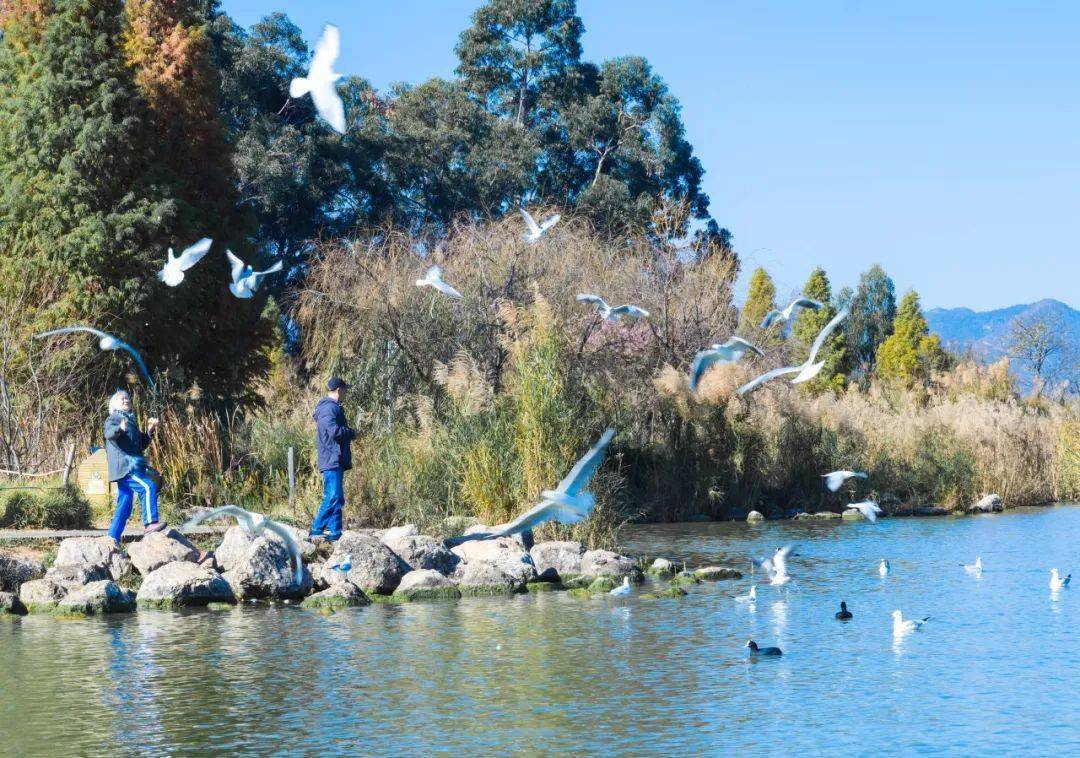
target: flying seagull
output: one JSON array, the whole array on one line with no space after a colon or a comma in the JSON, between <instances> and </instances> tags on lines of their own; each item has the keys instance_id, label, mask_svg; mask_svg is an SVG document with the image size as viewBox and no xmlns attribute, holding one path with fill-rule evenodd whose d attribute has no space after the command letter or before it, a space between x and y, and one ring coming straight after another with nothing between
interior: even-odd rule
<instances>
[{"instance_id":1,"label":"flying seagull","mask_svg":"<svg viewBox=\"0 0 1080 758\"><path fill-rule=\"evenodd\" d=\"M879 575L883 578L887 576L891 573L891 567L890 563L886 559L882 558L879 565L878 570Z\"/></svg>"},{"instance_id":2,"label":"flying seagull","mask_svg":"<svg viewBox=\"0 0 1080 758\"><path fill-rule=\"evenodd\" d=\"M691 391L695 391L704 373L712 366L718 363L725 364L737 362L749 351L761 356L765 355L762 351L750 342L740 337L732 336L728 341L722 344L715 344L697 353L691 365L690 371L689 384Z\"/></svg>"},{"instance_id":3,"label":"flying seagull","mask_svg":"<svg viewBox=\"0 0 1080 758\"><path fill-rule=\"evenodd\" d=\"M752 585L748 594L741 596L737 596L734 598L736 602L745 603L752 603L756 602L756 585Z\"/></svg>"},{"instance_id":4,"label":"flying seagull","mask_svg":"<svg viewBox=\"0 0 1080 758\"><path fill-rule=\"evenodd\" d=\"M625 315L634 318L646 318L650 315L648 311L635 305L628 304L612 307L600 297L595 295L582 293L575 296L578 301L596 305L600 315L604 320L613 322L618 321L621 316Z\"/></svg>"},{"instance_id":5,"label":"flying seagull","mask_svg":"<svg viewBox=\"0 0 1080 758\"><path fill-rule=\"evenodd\" d=\"M746 393L766 382L776 377L793 373L798 375L790 383L801 383L814 378L820 371L824 365L824 361L816 363L814 362L824 342L831 333L848 314L848 309L843 309L820 331L812 344L808 358L804 363L798 366L777 368L758 377L739 388L736 392L741 395Z\"/></svg>"},{"instance_id":6,"label":"flying seagull","mask_svg":"<svg viewBox=\"0 0 1080 758\"><path fill-rule=\"evenodd\" d=\"M295 568L295 580L297 585L303 585L302 563L300 549L292 533L283 525L270 519L262 514L251 512L234 505L227 505L214 509L208 510L198 514L185 523L182 529L188 529L198 525L205 521L224 516L231 516L236 518L237 522L246 533L252 537L263 536L269 531L280 537L292 556Z\"/></svg>"},{"instance_id":7,"label":"flying seagull","mask_svg":"<svg viewBox=\"0 0 1080 758\"><path fill-rule=\"evenodd\" d=\"M892 612L893 626L893 632L895 636L901 636L919 629L930 620L930 617L925 617L921 620L915 619L904 620L900 610L895 610Z\"/></svg>"},{"instance_id":8,"label":"flying seagull","mask_svg":"<svg viewBox=\"0 0 1080 758\"><path fill-rule=\"evenodd\" d=\"M630 581L628 576L623 576L623 584L613 589L609 592L610 595L619 597L628 596L631 592L631 588Z\"/></svg>"},{"instance_id":9,"label":"flying seagull","mask_svg":"<svg viewBox=\"0 0 1080 758\"><path fill-rule=\"evenodd\" d=\"M771 310L765 317L761 324L761 329L767 329L778 320L786 321L790 320L796 309L803 308L809 308L815 310L819 310L824 306L821 302L805 297L800 296L794 300L782 310Z\"/></svg>"},{"instance_id":10,"label":"flying seagull","mask_svg":"<svg viewBox=\"0 0 1080 758\"><path fill-rule=\"evenodd\" d=\"M964 569L966 573L978 576L980 577L983 569L981 561L981 557L978 556L974 564L960 564Z\"/></svg>"},{"instance_id":11,"label":"flying seagull","mask_svg":"<svg viewBox=\"0 0 1080 758\"><path fill-rule=\"evenodd\" d=\"M329 123L333 129L342 134L346 133L346 123L343 103L336 89L336 82L343 76L332 69L339 55L340 49L340 33L336 26L327 23L315 47L315 51L310 63L307 77L297 77L291 80L289 91L290 97L297 98L310 93L318 114Z\"/></svg>"},{"instance_id":12,"label":"flying seagull","mask_svg":"<svg viewBox=\"0 0 1080 758\"><path fill-rule=\"evenodd\" d=\"M1053 568L1050 570L1051 576L1049 585L1052 590L1057 590L1068 587L1071 579L1071 574L1061 579L1058 568Z\"/></svg>"},{"instance_id":13,"label":"flying seagull","mask_svg":"<svg viewBox=\"0 0 1080 758\"><path fill-rule=\"evenodd\" d=\"M787 557L792 555L797 545L793 543L777 548L771 558L761 559L752 559L755 566L763 571L769 576L771 585L779 586L787 583L791 578L787 571L786 564Z\"/></svg>"},{"instance_id":14,"label":"flying seagull","mask_svg":"<svg viewBox=\"0 0 1080 758\"><path fill-rule=\"evenodd\" d=\"M868 477L866 473L847 470L839 470L821 476L825 479L825 485L830 491L835 492L839 490L843 483L852 478L856 478L867 479Z\"/></svg>"},{"instance_id":15,"label":"flying seagull","mask_svg":"<svg viewBox=\"0 0 1080 758\"><path fill-rule=\"evenodd\" d=\"M855 503L850 503L845 507L857 510L865 518L871 522L876 522L878 515L884 512L877 503L871 500L868 500Z\"/></svg>"},{"instance_id":16,"label":"flying seagull","mask_svg":"<svg viewBox=\"0 0 1080 758\"><path fill-rule=\"evenodd\" d=\"M544 490L541 494L541 502L511 522L495 528L492 532L474 534L449 540L446 544L453 545L472 539L489 539L521 533L549 520L554 520L566 524L576 523L588 516L595 504L595 496L585 489L605 458L606 452L614 434L614 428L608 428L597 443L580 459L554 490Z\"/></svg>"},{"instance_id":17,"label":"flying seagull","mask_svg":"<svg viewBox=\"0 0 1080 758\"><path fill-rule=\"evenodd\" d=\"M463 296L459 291L445 282L442 277L442 272L439 266L433 265L426 272L424 278L416 280L416 286L421 287L431 287L448 296L460 300Z\"/></svg>"},{"instance_id":18,"label":"flying seagull","mask_svg":"<svg viewBox=\"0 0 1080 758\"><path fill-rule=\"evenodd\" d=\"M229 286L230 291L239 299L248 299L252 298L266 276L281 271L284 264L280 259L266 270L259 272L254 271L252 267L246 264L233 254L229 249L225 251L230 264L232 282Z\"/></svg>"},{"instance_id":19,"label":"flying seagull","mask_svg":"<svg viewBox=\"0 0 1080 758\"><path fill-rule=\"evenodd\" d=\"M42 338L55 335L77 332L86 332L94 335L99 338L98 345L101 350L106 351L124 350L132 356L141 372L152 389L156 390L155 384L149 373L141 356L132 346L112 335L91 327L83 326L72 326L35 334L34 338Z\"/></svg>"},{"instance_id":20,"label":"flying seagull","mask_svg":"<svg viewBox=\"0 0 1080 758\"><path fill-rule=\"evenodd\" d=\"M175 256L171 247L168 249L166 263L162 269L157 275L159 279L169 287L176 287L184 280L184 272L190 269L206 255L212 244L212 240L208 238L203 238L194 244L183 250L179 257Z\"/></svg>"},{"instance_id":21,"label":"flying seagull","mask_svg":"<svg viewBox=\"0 0 1080 758\"><path fill-rule=\"evenodd\" d=\"M519 208L527 226L528 230L524 236L525 241L529 243L533 243L537 241L552 227L560 220L561 216L556 214L545 220L542 224L538 224L532 216L523 208Z\"/></svg>"}]
</instances>

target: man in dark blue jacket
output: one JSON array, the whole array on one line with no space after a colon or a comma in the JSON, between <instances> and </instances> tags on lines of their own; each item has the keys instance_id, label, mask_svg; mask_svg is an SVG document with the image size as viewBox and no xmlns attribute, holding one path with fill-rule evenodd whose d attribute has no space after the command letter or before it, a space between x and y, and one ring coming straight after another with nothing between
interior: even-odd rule
<instances>
[{"instance_id":1,"label":"man in dark blue jacket","mask_svg":"<svg viewBox=\"0 0 1080 758\"><path fill-rule=\"evenodd\" d=\"M331 541L339 539L343 529L342 514L345 503L343 488L343 473L352 467L351 444L357 433L348 426L341 403L348 386L344 381L337 377L332 377L327 384L328 394L317 403L313 415L317 429L317 450L318 466L323 475L324 487L324 499L310 530L310 537L324 536Z\"/></svg>"}]
</instances>

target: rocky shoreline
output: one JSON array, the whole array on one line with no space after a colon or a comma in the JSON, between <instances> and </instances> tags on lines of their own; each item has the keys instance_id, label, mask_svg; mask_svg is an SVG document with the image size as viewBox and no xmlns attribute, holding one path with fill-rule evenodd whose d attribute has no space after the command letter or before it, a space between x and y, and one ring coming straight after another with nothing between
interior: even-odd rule
<instances>
[{"instance_id":1,"label":"rocky shoreline","mask_svg":"<svg viewBox=\"0 0 1080 758\"><path fill-rule=\"evenodd\" d=\"M470 541L452 546L409 525L385 530L349 530L336 543L311 543L299 530L291 530L301 548L303 563L299 583L289 550L278 536L254 538L233 525L210 555L204 554L177 529L148 535L124 548L109 536L68 538L60 542L55 560L48 569L42 561L0 550L0 615L16 616L34 612L74 617L145 610L168 610L201 606L213 609L250 601L295 602L304 607L324 611L379 602L400 603L455 599L472 596L510 596L525 592L567 591L576 598L608 593L626 577L636 584L649 578L664 583L646 597L678 597L686 594L684 585L742 577L735 569L714 566L679 572L672 563L660 558L645 570L636 559L605 550L586 550L581 543L559 540L528 545L520 536ZM488 529L479 524L466 532Z\"/></svg>"}]
</instances>

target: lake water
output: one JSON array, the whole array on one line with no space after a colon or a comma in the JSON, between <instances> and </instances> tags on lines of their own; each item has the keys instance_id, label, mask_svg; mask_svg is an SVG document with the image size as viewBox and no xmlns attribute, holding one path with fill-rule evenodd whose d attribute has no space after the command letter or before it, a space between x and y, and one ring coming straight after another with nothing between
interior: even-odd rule
<instances>
[{"instance_id":1,"label":"lake water","mask_svg":"<svg viewBox=\"0 0 1080 758\"><path fill-rule=\"evenodd\" d=\"M892 519L873 524L847 522L665 525L627 528L622 535L627 551L703 564L747 566L746 554L765 554L787 541L800 541L800 555L789 563L798 585L785 595L763 586L753 608L731 600L749 589L750 580L701 585L679 600L614 599L576 600L562 593L345 610L327 617L286 605L178 613L148 612L80 621L35 617L0 624L0 753L13 755L66 754L425 754L556 753L653 754L913 753L1042 755L1080 752L1080 720L1075 711L1080 672L1080 584L1053 597L1047 585L1050 566L1080 574L1080 507L1065 506L967 518ZM934 617L923 630L895 642L889 613ZM784 648L784 657L750 663L743 646L748 639ZM958 564L981 555L985 569L980 580L967 575ZM848 624L832 618L842 598L856 615ZM883 581L875 571L880 557L890 558L893 574Z\"/></svg>"}]
</instances>

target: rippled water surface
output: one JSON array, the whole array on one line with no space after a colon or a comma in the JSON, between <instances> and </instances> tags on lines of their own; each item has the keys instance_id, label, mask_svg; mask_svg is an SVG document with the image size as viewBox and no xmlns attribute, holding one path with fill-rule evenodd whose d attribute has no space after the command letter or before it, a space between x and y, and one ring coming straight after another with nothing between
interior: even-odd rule
<instances>
[{"instance_id":1,"label":"rippled water surface","mask_svg":"<svg viewBox=\"0 0 1080 758\"><path fill-rule=\"evenodd\" d=\"M1053 596L1047 585L1050 566L1080 574L1080 507L1064 506L960 519L895 519L869 523L688 524L629 528L622 533L627 551L702 564L748 566L744 556L798 540L801 555L790 563L798 584L786 595L764 586L750 608L731 599L748 591L750 580L702 585L680 600L613 599L574 600L563 593L356 609L324 616L292 606L247 607L224 611L148 612L77 622L34 616L0 625L0 754L334 754L526 753L733 754L927 752L1041 754L1080 752L1080 720L1074 711L1080 682L1080 584ZM924 629L898 642L892 637L890 611L934 618ZM784 648L784 657L750 664L743 645L748 638ZM968 577L958 564L983 556L983 578ZM832 619L839 600L846 599L856 618L847 624ZM894 574L883 581L875 571L880 557L890 558Z\"/></svg>"}]
</instances>

